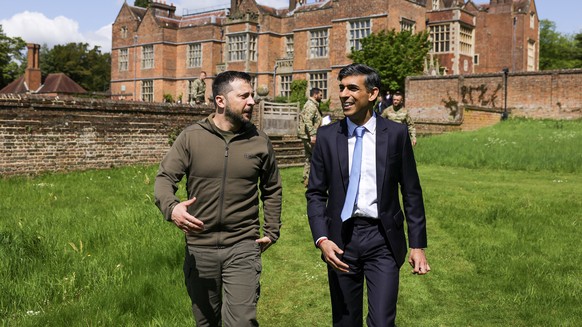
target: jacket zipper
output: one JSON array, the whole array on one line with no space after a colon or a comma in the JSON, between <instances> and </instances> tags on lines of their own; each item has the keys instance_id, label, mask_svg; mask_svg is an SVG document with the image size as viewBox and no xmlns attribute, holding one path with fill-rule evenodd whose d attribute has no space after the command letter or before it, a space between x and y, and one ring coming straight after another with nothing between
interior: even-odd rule
<instances>
[{"instance_id":1,"label":"jacket zipper","mask_svg":"<svg viewBox=\"0 0 582 327\"><path fill-rule=\"evenodd\" d=\"M227 142L225 147L224 162L224 166L222 178L222 183L220 193L219 218L219 224L222 225L224 220L223 213L224 215L224 203L225 189L227 177L227 173L229 150L229 145ZM219 232L219 236L216 241L217 243L217 247L219 247L221 242L221 236L222 238L221 232Z\"/></svg>"}]
</instances>

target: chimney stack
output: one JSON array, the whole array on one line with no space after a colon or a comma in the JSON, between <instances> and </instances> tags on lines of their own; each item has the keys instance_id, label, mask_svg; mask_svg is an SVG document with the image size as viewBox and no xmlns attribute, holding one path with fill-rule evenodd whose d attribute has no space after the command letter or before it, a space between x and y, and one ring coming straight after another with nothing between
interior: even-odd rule
<instances>
[{"instance_id":1,"label":"chimney stack","mask_svg":"<svg viewBox=\"0 0 582 327\"><path fill-rule=\"evenodd\" d=\"M29 91L33 92L39 89L41 85L41 72L39 62L40 44L35 44L31 43L27 44L28 52L28 62L27 67L25 73L25 82Z\"/></svg>"},{"instance_id":2,"label":"chimney stack","mask_svg":"<svg viewBox=\"0 0 582 327\"><path fill-rule=\"evenodd\" d=\"M297 0L289 0L289 11L293 11L297 6Z\"/></svg>"}]
</instances>

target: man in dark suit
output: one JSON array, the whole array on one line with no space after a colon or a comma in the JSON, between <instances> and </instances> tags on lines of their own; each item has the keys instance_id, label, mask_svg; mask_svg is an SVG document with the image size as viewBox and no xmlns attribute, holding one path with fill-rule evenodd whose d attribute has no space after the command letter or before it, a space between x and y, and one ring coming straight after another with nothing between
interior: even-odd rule
<instances>
[{"instance_id":1,"label":"man in dark suit","mask_svg":"<svg viewBox=\"0 0 582 327\"><path fill-rule=\"evenodd\" d=\"M339 74L340 99L346 119L320 128L312 157L308 188L306 192L308 216L313 238L327 264L332 306L333 326L357 327L363 325L363 286L365 277L368 291L368 326L393 326L395 321L400 269L405 260L407 248L404 226L405 217L408 230L409 262L413 268L413 273L422 275L431 271L423 249L427 246L425 211L420 184L411 143L406 126L376 116L373 109L380 87L380 79L375 69L359 64L353 64L343 68ZM404 206L404 214L400 206L398 190L400 185Z\"/></svg>"}]
</instances>

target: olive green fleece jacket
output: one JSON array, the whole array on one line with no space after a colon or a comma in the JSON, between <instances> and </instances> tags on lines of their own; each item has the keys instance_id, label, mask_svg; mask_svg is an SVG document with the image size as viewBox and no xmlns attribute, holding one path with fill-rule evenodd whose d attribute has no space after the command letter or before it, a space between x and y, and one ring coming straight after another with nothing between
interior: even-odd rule
<instances>
[{"instance_id":1,"label":"olive green fleece jacket","mask_svg":"<svg viewBox=\"0 0 582 327\"><path fill-rule=\"evenodd\" d=\"M175 195L178 183L185 175L188 199L196 197L196 201L188 208L188 212L204 223L204 232L186 234L187 244L198 246L230 246L243 240L260 238L259 203L259 191L264 210L263 234L274 242L278 240L281 223L282 186L273 148L268 136L249 122L231 140L227 142L212 120L213 114L208 117L186 128L178 137L161 162L154 186L155 200L166 220L170 221L173 208L181 201Z\"/></svg>"}]
</instances>

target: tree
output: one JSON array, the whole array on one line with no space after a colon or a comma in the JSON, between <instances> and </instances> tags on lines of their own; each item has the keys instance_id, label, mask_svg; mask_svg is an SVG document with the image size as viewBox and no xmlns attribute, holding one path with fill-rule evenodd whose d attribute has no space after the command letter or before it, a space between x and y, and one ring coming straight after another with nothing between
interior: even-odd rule
<instances>
[{"instance_id":1,"label":"tree","mask_svg":"<svg viewBox=\"0 0 582 327\"><path fill-rule=\"evenodd\" d=\"M99 46L94 46L92 50L87 43L69 43L65 45L57 45L50 49L44 44L41 48L41 71L44 77L50 73L64 73L88 91L99 92L104 92L109 88L111 72L111 57L109 53L102 54Z\"/></svg>"},{"instance_id":2,"label":"tree","mask_svg":"<svg viewBox=\"0 0 582 327\"><path fill-rule=\"evenodd\" d=\"M540 70L565 69L578 68L582 67L582 37L580 33L575 37L562 34L556 31L556 26L554 22L546 19L540 21L540 57L539 64ZM580 36L581 42L577 41L578 36Z\"/></svg>"},{"instance_id":3,"label":"tree","mask_svg":"<svg viewBox=\"0 0 582 327\"><path fill-rule=\"evenodd\" d=\"M300 106L303 107L303 106L307 100L307 95L306 97L307 89L307 81L302 79L298 80L294 80L291 82L290 89L290 96L289 98L290 102L300 102Z\"/></svg>"},{"instance_id":4,"label":"tree","mask_svg":"<svg viewBox=\"0 0 582 327\"><path fill-rule=\"evenodd\" d=\"M136 6L146 8L149 6L149 0L135 0L134 2L134 6Z\"/></svg>"},{"instance_id":5,"label":"tree","mask_svg":"<svg viewBox=\"0 0 582 327\"><path fill-rule=\"evenodd\" d=\"M374 68L378 71L382 82L382 86L383 90L404 90L405 78L409 76L423 73L425 59L430 49L430 45L428 32L413 34L408 31L397 32L394 30L386 31L384 30L377 34L372 34L361 40L362 49L353 51L348 57L356 63L362 63Z\"/></svg>"},{"instance_id":6,"label":"tree","mask_svg":"<svg viewBox=\"0 0 582 327\"><path fill-rule=\"evenodd\" d=\"M26 59L23 54L23 50L25 49L26 45L25 41L19 37L12 38L5 35L3 31L2 25L0 25L0 89L1 89L22 75L26 67Z\"/></svg>"}]
</instances>

